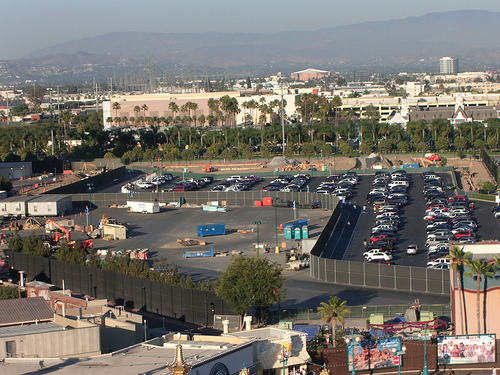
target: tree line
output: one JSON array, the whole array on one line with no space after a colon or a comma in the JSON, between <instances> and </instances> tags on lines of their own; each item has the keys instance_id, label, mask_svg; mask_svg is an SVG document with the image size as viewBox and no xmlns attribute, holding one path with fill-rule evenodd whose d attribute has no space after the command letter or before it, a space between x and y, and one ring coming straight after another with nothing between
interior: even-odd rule
<instances>
[{"instance_id":1,"label":"tree line","mask_svg":"<svg viewBox=\"0 0 500 375\"><path fill-rule=\"evenodd\" d=\"M453 151L462 157L467 150L472 151L483 148L498 150L500 137L500 118L490 118L483 123L467 122L454 126L445 119L411 121L404 127L381 122L378 110L372 106L366 107L362 115L353 110L344 110L339 96L330 100L314 94L302 94L296 101L297 114L285 116L285 146L283 150L279 99L266 104L264 96L259 102L253 99L242 104L248 117L243 126L236 126L235 115L241 111L235 99L228 96L209 100L211 115L196 117L197 103L188 102L180 107L173 101L167 105L174 115L167 118L148 117L148 105L134 107L137 116L127 119L119 118L120 103L114 103L115 122L142 125L138 128L104 131L101 112L91 111L87 114L73 115L68 109L59 112L54 124L55 156L75 160L101 157L120 158L126 163L142 160L166 160L170 161L201 158L210 160L217 158L227 159L260 157L265 158L277 155L310 157L322 155L340 154L345 156L366 155L376 151L383 153L398 152L402 153L431 151L438 152ZM50 120L46 118L33 123L0 128L0 135L7 141L0 144L0 159L4 161L33 160L42 157L51 158L47 154L51 131Z\"/></svg>"}]
</instances>

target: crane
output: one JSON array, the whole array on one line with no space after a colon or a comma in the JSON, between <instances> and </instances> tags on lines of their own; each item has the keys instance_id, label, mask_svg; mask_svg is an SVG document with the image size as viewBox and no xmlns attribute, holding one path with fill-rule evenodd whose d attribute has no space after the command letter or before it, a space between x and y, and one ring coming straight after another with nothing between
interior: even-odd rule
<instances>
[{"instance_id":1,"label":"crane","mask_svg":"<svg viewBox=\"0 0 500 375\"><path fill-rule=\"evenodd\" d=\"M50 219L45 222L46 227L48 225L54 226L53 227L57 228L58 231L51 231L52 237L51 237L53 242L55 243L59 242L62 238L65 238L68 243L71 241L70 231L69 231L65 228L53 220L51 219Z\"/></svg>"}]
</instances>

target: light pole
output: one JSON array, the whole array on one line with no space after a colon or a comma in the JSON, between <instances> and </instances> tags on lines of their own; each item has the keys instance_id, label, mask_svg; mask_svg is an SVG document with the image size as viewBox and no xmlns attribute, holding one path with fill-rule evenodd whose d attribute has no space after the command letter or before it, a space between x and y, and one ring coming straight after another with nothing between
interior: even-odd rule
<instances>
[{"instance_id":1,"label":"light pole","mask_svg":"<svg viewBox=\"0 0 500 375\"><path fill-rule=\"evenodd\" d=\"M421 331L418 335L420 339L425 341L424 344L424 360L423 375L428 375L427 355L427 343L428 337L429 337L429 339L432 334L433 333L429 332L429 336L427 334L427 324L428 323L424 324L424 335L421 334Z\"/></svg>"},{"instance_id":2,"label":"light pole","mask_svg":"<svg viewBox=\"0 0 500 375\"><path fill-rule=\"evenodd\" d=\"M275 251L277 251L279 249L278 244L278 228L277 209L277 202L279 199L279 197L273 197L272 199L275 210L275 230L276 242L276 246Z\"/></svg>"},{"instance_id":3,"label":"light pole","mask_svg":"<svg viewBox=\"0 0 500 375\"><path fill-rule=\"evenodd\" d=\"M392 351L393 355L397 355L398 357L398 375L401 375L401 366L402 356L406 354L406 347L402 345L401 350L397 350L397 348L392 348Z\"/></svg>"},{"instance_id":4,"label":"light pole","mask_svg":"<svg viewBox=\"0 0 500 375\"><path fill-rule=\"evenodd\" d=\"M323 174L324 178L326 174L326 162L325 157L326 159L326 154L323 153L322 155L323 157Z\"/></svg>"},{"instance_id":5,"label":"light pole","mask_svg":"<svg viewBox=\"0 0 500 375\"><path fill-rule=\"evenodd\" d=\"M186 145L185 150L185 161L186 165L184 170L183 171L183 180L185 180L185 173L189 172L188 171L188 147L190 146Z\"/></svg>"},{"instance_id":6,"label":"light pole","mask_svg":"<svg viewBox=\"0 0 500 375\"><path fill-rule=\"evenodd\" d=\"M20 190L22 194L23 186L23 180L24 176L23 175L23 170L26 168L23 166L20 167L21 173L21 178L20 176L21 185L21 189Z\"/></svg>"},{"instance_id":7,"label":"light pole","mask_svg":"<svg viewBox=\"0 0 500 375\"><path fill-rule=\"evenodd\" d=\"M290 355L291 343L291 338L287 333L283 336L282 341L282 353L278 355L279 362L283 364L283 366L282 375L286 375L286 366L288 361L289 353Z\"/></svg>"},{"instance_id":8,"label":"light pole","mask_svg":"<svg viewBox=\"0 0 500 375\"><path fill-rule=\"evenodd\" d=\"M94 186L94 184L92 183L88 183L87 186L88 186L89 194L89 223L92 228L92 190Z\"/></svg>"},{"instance_id":9,"label":"light pole","mask_svg":"<svg viewBox=\"0 0 500 375\"><path fill-rule=\"evenodd\" d=\"M253 224L256 225L257 225L257 257L259 257L260 247L259 229L259 227L260 223L261 225L261 221L253 221Z\"/></svg>"},{"instance_id":10,"label":"light pole","mask_svg":"<svg viewBox=\"0 0 500 375\"><path fill-rule=\"evenodd\" d=\"M359 336L354 337L354 332L355 331L351 330L351 337L349 338L350 337L345 338L345 341L348 346L348 361L347 363L349 368L349 352L352 348L352 369L351 374L354 375L356 374L355 367L355 354L354 350L355 346L357 346L361 340Z\"/></svg>"}]
</instances>

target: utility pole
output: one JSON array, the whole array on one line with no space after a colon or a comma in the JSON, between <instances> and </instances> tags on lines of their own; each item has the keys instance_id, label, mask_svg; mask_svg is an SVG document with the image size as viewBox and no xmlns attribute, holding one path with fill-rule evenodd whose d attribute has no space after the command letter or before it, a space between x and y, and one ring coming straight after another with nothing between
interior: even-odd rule
<instances>
[{"instance_id":1,"label":"utility pole","mask_svg":"<svg viewBox=\"0 0 500 375\"><path fill-rule=\"evenodd\" d=\"M7 124L10 125L10 117L9 104L8 89L7 87L6 97L6 101L7 117Z\"/></svg>"},{"instance_id":2,"label":"utility pole","mask_svg":"<svg viewBox=\"0 0 500 375\"><path fill-rule=\"evenodd\" d=\"M285 148L286 150L285 141L285 137L284 118L284 84L282 80L281 83L281 118L282 136L282 140L283 156L285 156Z\"/></svg>"},{"instance_id":3,"label":"utility pole","mask_svg":"<svg viewBox=\"0 0 500 375\"><path fill-rule=\"evenodd\" d=\"M49 89L50 97L50 116L51 134L51 144L52 156L54 156L54 138L53 119L53 114L52 95L52 89Z\"/></svg>"}]
</instances>

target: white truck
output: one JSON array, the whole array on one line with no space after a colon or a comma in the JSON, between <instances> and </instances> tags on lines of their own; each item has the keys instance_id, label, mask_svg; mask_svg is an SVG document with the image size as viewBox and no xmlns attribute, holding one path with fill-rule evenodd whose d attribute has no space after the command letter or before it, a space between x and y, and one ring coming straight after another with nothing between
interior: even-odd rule
<instances>
[{"instance_id":1,"label":"white truck","mask_svg":"<svg viewBox=\"0 0 500 375\"><path fill-rule=\"evenodd\" d=\"M160 208L158 203L152 202L127 201L127 208L128 206L130 212L139 212L147 214L152 213L156 213L160 212Z\"/></svg>"}]
</instances>

